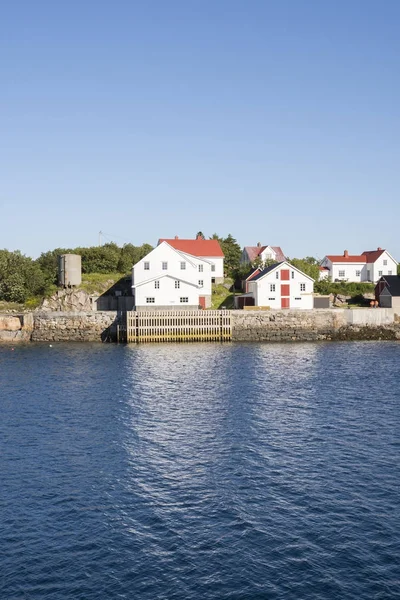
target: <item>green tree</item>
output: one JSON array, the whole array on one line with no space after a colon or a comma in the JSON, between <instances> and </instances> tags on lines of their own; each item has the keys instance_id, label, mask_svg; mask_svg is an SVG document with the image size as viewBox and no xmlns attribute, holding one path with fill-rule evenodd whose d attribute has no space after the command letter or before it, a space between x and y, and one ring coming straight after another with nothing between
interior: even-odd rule
<instances>
[{"instance_id":1,"label":"green tree","mask_svg":"<svg viewBox=\"0 0 400 600\"><path fill-rule=\"evenodd\" d=\"M311 277L316 283L319 279L319 266L315 258L315 262L310 262L310 256L305 259L299 259L295 258L291 259L288 259L288 262L307 275Z\"/></svg>"},{"instance_id":2,"label":"green tree","mask_svg":"<svg viewBox=\"0 0 400 600\"><path fill-rule=\"evenodd\" d=\"M30 297L44 294L47 288L47 280L38 263L30 258L24 255L19 251L12 252L5 250L0 250L0 299L12 302L24 302Z\"/></svg>"}]
</instances>

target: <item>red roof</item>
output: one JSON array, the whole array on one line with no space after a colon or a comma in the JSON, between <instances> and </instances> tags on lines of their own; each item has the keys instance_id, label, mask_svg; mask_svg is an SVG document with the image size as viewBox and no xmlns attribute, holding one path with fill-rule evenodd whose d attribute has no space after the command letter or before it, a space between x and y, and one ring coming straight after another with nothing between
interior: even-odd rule
<instances>
[{"instance_id":1,"label":"red roof","mask_svg":"<svg viewBox=\"0 0 400 600\"><path fill-rule=\"evenodd\" d=\"M371 251L365 251L360 255L349 255L347 250L345 250L343 255L329 255L325 256L332 262L345 263L373 263L386 251L379 247L377 250Z\"/></svg>"},{"instance_id":2,"label":"red roof","mask_svg":"<svg viewBox=\"0 0 400 600\"><path fill-rule=\"evenodd\" d=\"M327 267L319 266L319 270L322 271L329 271L329 269Z\"/></svg>"},{"instance_id":3,"label":"red roof","mask_svg":"<svg viewBox=\"0 0 400 600\"><path fill-rule=\"evenodd\" d=\"M368 264L369 263L372 263L376 261L385 251L385 250L378 248L380 249L378 249L374 251L364 251L363 254L366 255Z\"/></svg>"},{"instance_id":4,"label":"red roof","mask_svg":"<svg viewBox=\"0 0 400 600\"><path fill-rule=\"evenodd\" d=\"M252 246L245 247L250 262L252 262L269 246L266 245L262 246L256 246L250 247ZM285 257L280 247L270 246L276 254L276 259L279 263L285 261Z\"/></svg>"},{"instance_id":5,"label":"red roof","mask_svg":"<svg viewBox=\"0 0 400 600\"><path fill-rule=\"evenodd\" d=\"M367 262L367 258L365 254L361 255L327 255L326 258L328 258L331 262L348 263L365 263Z\"/></svg>"},{"instance_id":6,"label":"red roof","mask_svg":"<svg viewBox=\"0 0 400 600\"><path fill-rule=\"evenodd\" d=\"M173 239L167 239L163 238L159 240L159 244L165 241L175 249L198 257L225 257L218 241L213 239L207 240L201 238L193 239L181 239L176 237Z\"/></svg>"}]
</instances>

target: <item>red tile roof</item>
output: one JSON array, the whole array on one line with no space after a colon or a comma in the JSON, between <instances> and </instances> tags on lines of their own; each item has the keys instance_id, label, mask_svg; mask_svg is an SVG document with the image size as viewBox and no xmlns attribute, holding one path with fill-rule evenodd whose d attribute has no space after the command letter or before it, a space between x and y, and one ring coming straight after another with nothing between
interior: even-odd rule
<instances>
[{"instance_id":1,"label":"red tile roof","mask_svg":"<svg viewBox=\"0 0 400 600\"><path fill-rule=\"evenodd\" d=\"M382 249L378 249L374 251L365 251L364 250L363 255L366 255L368 264L369 263L372 263L376 261L376 260L386 251Z\"/></svg>"},{"instance_id":2,"label":"red tile roof","mask_svg":"<svg viewBox=\"0 0 400 600\"><path fill-rule=\"evenodd\" d=\"M252 262L269 246L266 245L262 246L249 246L245 247L250 262ZM285 257L280 247L270 246L276 254L276 259L279 263L285 261Z\"/></svg>"},{"instance_id":3,"label":"red tile roof","mask_svg":"<svg viewBox=\"0 0 400 600\"><path fill-rule=\"evenodd\" d=\"M159 240L159 244L164 241L171 245L174 248L180 251L199 257L219 257L223 258L224 256L218 240L206 240L201 238L193 239L181 239L177 237L173 239L167 239L163 238Z\"/></svg>"},{"instance_id":4,"label":"red tile roof","mask_svg":"<svg viewBox=\"0 0 400 600\"><path fill-rule=\"evenodd\" d=\"M329 255L325 256L332 262L347 263L373 263L386 251L379 247L377 250L371 251L365 251L360 255L349 255L346 249L343 255Z\"/></svg>"},{"instance_id":5,"label":"red tile roof","mask_svg":"<svg viewBox=\"0 0 400 600\"><path fill-rule=\"evenodd\" d=\"M367 262L367 258L364 253L363 255L329 255L325 256L332 262L349 263L365 263Z\"/></svg>"}]
</instances>

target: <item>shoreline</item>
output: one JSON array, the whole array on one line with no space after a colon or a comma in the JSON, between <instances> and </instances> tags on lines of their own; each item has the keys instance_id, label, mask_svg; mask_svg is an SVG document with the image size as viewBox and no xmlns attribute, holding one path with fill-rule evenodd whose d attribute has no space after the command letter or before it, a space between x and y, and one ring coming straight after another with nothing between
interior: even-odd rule
<instances>
[{"instance_id":1,"label":"shoreline","mask_svg":"<svg viewBox=\"0 0 400 600\"><path fill-rule=\"evenodd\" d=\"M230 341L235 342L303 342L326 341L396 341L400 340L400 316L392 309L335 309L245 311L241 310L224 311L230 319L231 334ZM12 344L34 342L117 342L123 314L112 311L70 312L36 311L17 315L4 314L0 316L0 344ZM188 339L183 342L164 339L169 343L190 343L197 340ZM210 343L220 343L219 339ZM162 342L155 339L152 343ZM207 311L200 311L204 316Z\"/></svg>"}]
</instances>

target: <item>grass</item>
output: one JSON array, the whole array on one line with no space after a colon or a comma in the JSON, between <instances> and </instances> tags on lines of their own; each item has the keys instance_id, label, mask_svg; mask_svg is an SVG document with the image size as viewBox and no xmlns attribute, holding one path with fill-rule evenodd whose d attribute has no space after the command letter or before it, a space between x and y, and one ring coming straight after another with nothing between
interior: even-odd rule
<instances>
[{"instance_id":1,"label":"grass","mask_svg":"<svg viewBox=\"0 0 400 600\"><path fill-rule=\"evenodd\" d=\"M225 285L229 285L230 288L233 284L233 279L229 278L224 279L224 284L212 284L212 290L211 309L220 309L223 307L227 309L231 309L234 308L234 294L230 290L225 287Z\"/></svg>"},{"instance_id":2,"label":"grass","mask_svg":"<svg viewBox=\"0 0 400 600\"><path fill-rule=\"evenodd\" d=\"M115 284L120 279L127 276L127 274L121 273L91 273L89 274L82 274L82 282L78 289L83 290L89 294L99 293L103 293Z\"/></svg>"}]
</instances>

